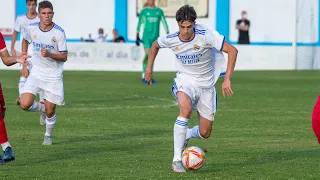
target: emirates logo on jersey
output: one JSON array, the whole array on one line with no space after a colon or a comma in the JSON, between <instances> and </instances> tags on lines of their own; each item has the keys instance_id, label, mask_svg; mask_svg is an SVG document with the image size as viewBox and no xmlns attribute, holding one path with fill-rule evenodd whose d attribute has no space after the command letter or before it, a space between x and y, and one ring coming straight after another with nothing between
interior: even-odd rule
<instances>
[{"instance_id":1,"label":"emirates logo on jersey","mask_svg":"<svg viewBox=\"0 0 320 180\"><path fill-rule=\"evenodd\" d=\"M195 50L199 50L200 48L201 47L196 44L195 43L193 49Z\"/></svg>"},{"instance_id":2,"label":"emirates logo on jersey","mask_svg":"<svg viewBox=\"0 0 320 180\"><path fill-rule=\"evenodd\" d=\"M56 38L54 36L52 39L53 44L54 43L56 42Z\"/></svg>"}]
</instances>

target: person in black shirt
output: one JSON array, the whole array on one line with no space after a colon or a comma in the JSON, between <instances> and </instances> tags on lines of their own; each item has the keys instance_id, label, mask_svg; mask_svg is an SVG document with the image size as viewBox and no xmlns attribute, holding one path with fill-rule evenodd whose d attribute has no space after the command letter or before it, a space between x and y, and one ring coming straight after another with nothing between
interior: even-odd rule
<instances>
[{"instance_id":1,"label":"person in black shirt","mask_svg":"<svg viewBox=\"0 0 320 180\"><path fill-rule=\"evenodd\" d=\"M118 36L118 30L117 29L113 29L113 37L112 42L125 42L124 37L120 36Z\"/></svg>"},{"instance_id":2,"label":"person in black shirt","mask_svg":"<svg viewBox=\"0 0 320 180\"><path fill-rule=\"evenodd\" d=\"M250 22L247 18L247 13L246 11L242 11L241 16L242 14L242 19L237 20L236 25L236 29L240 30L239 31L238 45L239 44L250 44L249 36L249 32Z\"/></svg>"}]
</instances>

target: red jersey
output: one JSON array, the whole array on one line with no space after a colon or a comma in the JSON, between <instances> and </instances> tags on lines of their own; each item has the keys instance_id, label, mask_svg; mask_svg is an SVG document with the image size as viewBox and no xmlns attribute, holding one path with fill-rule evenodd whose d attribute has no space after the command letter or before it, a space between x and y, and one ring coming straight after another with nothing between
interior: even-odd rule
<instances>
[{"instance_id":1,"label":"red jersey","mask_svg":"<svg viewBox=\"0 0 320 180\"><path fill-rule=\"evenodd\" d=\"M1 81L0 84L0 113L5 111L5 103L3 95L1 85ZM1 32L0 33L0 52L5 51L6 49L6 45L4 39L4 38ZM1 113L0 115L1 117Z\"/></svg>"},{"instance_id":2,"label":"red jersey","mask_svg":"<svg viewBox=\"0 0 320 180\"><path fill-rule=\"evenodd\" d=\"M6 49L6 45L4 39L4 38L1 32L0 33L0 52L7 50Z\"/></svg>"}]
</instances>

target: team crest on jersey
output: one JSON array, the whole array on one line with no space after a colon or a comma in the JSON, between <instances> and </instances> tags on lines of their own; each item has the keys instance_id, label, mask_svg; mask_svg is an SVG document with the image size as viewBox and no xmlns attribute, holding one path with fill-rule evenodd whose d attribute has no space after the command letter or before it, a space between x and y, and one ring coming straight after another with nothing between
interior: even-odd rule
<instances>
[{"instance_id":1,"label":"team crest on jersey","mask_svg":"<svg viewBox=\"0 0 320 180\"><path fill-rule=\"evenodd\" d=\"M180 50L179 49L179 47L177 46L173 49L176 51Z\"/></svg>"},{"instance_id":2,"label":"team crest on jersey","mask_svg":"<svg viewBox=\"0 0 320 180\"><path fill-rule=\"evenodd\" d=\"M56 42L56 38L54 36L52 39L53 44L54 43Z\"/></svg>"},{"instance_id":3,"label":"team crest on jersey","mask_svg":"<svg viewBox=\"0 0 320 180\"><path fill-rule=\"evenodd\" d=\"M196 44L195 43L193 49L195 50L199 50L200 48L201 47Z\"/></svg>"}]
</instances>

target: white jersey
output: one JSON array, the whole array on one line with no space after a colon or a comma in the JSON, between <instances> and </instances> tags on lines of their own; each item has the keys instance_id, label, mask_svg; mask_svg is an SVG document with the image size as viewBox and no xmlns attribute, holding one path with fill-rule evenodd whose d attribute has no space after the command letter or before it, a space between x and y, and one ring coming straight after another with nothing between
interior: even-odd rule
<instances>
[{"instance_id":1,"label":"white jersey","mask_svg":"<svg viewBox=\"0 0 320 180\"><path fill-rule=\"evenodd\" d=\"M35 23L40 21L38 17L38 14L35 18L31 19L27 17L27 14L23 14L23 15L18 16L14 24L14 31L22 33L20 35L20 43L21 43L24 36L25 35L23 35L27 28L30 24ZM32 50L31 47L30 50Z\"/></svg>"},{"instance_id":2,"label":"white jersey","mask_svg":"<svg viewBox=\"0 0 320 180\"><path fill-rule=\"evenodd\" d=\"M157 41L159 46L162 48L167 48L171 49L176 56L177 78L181 78L199 87L205 87L203 88L213 87L221 72L216 73L215 66L215 53L222 50L225 37L221 35L215 31L213 32L209 30L204 26L196 23L195 28L195 35L193 39L187 42L182 42L178 36L179 32L172 34L160 36Z\"/></svg>"},{"instance_id":3,"label":"white jersey","mask_svg":"<svg viewBox=\"0 0 320 180\"><path fill-rule=\"evenodd\" d=\"M59 26L55 24L53 26L49 31L42 31L39 26L39 23L35 23L29 25L24 35L24 39L28 41L33 47L33 51L31 56L32 67L30 71L30 75L32 75L42 80L52 82L61 81L63 77L63 68L64 62L58 62L50 58L41 56L41 48L43 47L47 49L50 53L57 54L61 52L67 52L66 38L64 30Z\"/></svg>"}]
</instances>

